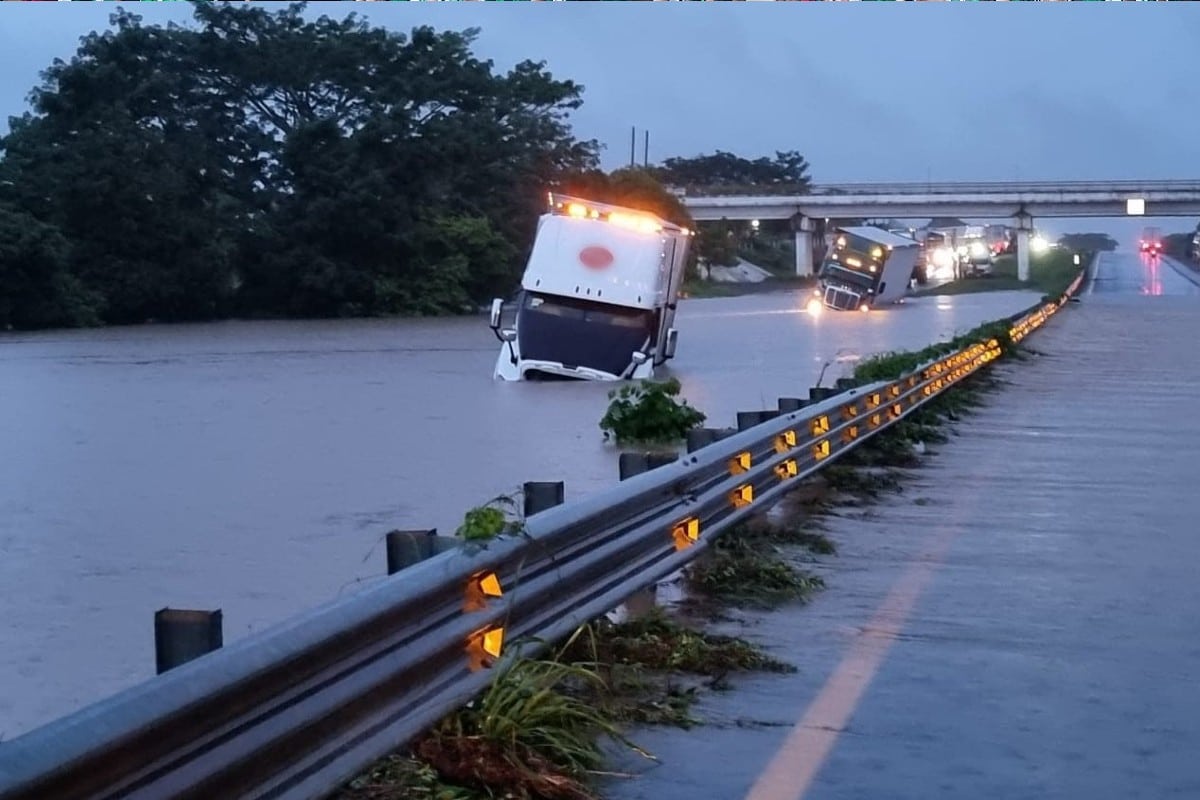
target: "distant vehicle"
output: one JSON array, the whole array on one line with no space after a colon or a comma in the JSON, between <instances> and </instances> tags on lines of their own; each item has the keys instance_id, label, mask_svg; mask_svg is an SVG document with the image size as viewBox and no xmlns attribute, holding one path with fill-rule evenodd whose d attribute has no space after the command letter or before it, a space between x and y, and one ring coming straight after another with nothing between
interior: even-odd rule
<instances>
[{"instance_id":1,"label":"distant vehicle","mask_svg":"<svg viewBox=\"0 0 1200 800\"><path fill-rule=\"evenodd\" d=\"M1190 242L1189 257L1195 262L1200 263L1200 224L1199 222Z\"/></svg>"},{"instance_id":2,"label":"distant vehicle","mask_svg":"<svg viewBox=\"0 0 1200 800\"><path fill-rule=\"evenodd\" d=\"M934 230L926 231L921 248L915 273L919 283L925 284L930 280L953 280L956 274L956 256L951 233Z\"/></svg>"},{"instance_id":3,"label":"distant vehicle","mask_svg":"<svg viewBox=\"0 0 1200 800\"><path fill-rule=\"evenodd\" d=\"M1013 251L1015 246L1015 231L1007 225L986 225L985 230L985 236L993 257L1002 255Z\"/></svg>"},{"instance_id":4,"label":"distant vehicle","mask_svg":"<svg viewBox=\"0 0 1200 800\"><path fill-rule=\"evenodd\" d=\"M1158 227L1147 227L1143 231L1139 244L1139 248L1141 253L1153 256L1158 256L1162 254L1163 246L1161 235Z\"/></svg>"},{"instance_id":5,"label":"distant vehicle","mask_svg":"<svg viewBox=\"0 0 1200 800\"><path fill-rule=\"evenodd\" d=\"M819 310L822 306L837 310L859 310L866 313L870 308L897 301L906 294L915 269L920 246L917 240L874 227L860 226L838 228L834 231L833 244L818 273L819 284L809 305L810 312Z\"/></svg>"},{"instance_id":6,"label":"distant vehicle","mask_svg":"<svg viewBox=\"0 0 1200 800\"><path fill-rule=\"evenodd\" d=\"M503 299L493 299L489 325L502 344L493 376L509 381L539 378L569 378L589 380L643 379L653 377L654 369L675 355L677 332L674 325L678 293L683 277L692 232L643 211L550 193L549 210L539 218L532 251L522 278L513 328L502 328Z\"/></svg>"},{"instance_id":7,"label":"distant vehicle","mask_svg":"<svg viewBox=\"0 0 1200 800\"><path fill-rule=\"evenodd\" d=\"M956 241L956 251L960 277L964 277L991 273L994 255L986 226L967 226Z\"/></svg>"}]
</instances>

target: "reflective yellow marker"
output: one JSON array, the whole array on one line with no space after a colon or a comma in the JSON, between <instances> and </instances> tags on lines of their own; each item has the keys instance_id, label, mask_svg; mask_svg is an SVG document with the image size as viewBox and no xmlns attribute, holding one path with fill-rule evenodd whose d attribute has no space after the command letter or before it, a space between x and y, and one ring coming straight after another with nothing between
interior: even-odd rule
<instances>
[{"instance_id":1,"label":"reflective yellow marker","mask_svg":"<svg viewBox=\"0 0 1200 800\"><path fill-rule=\"evenodd\" d=\"M468 666L471 671L476 671L483 668L490 668L500 656L502 651L504 635L504 628L500 626L491 626L475 633L469 639L467 644Z\"/></svg>"},{"instance_id":2,"label":"reflective yellow marker","mask_svg":"<svg viewBox=\"0 0 1200 800\"><path fill-rule=\"evenodd\" d=\"M693 517L688 517L672 526L672 537L676 552L691 546L698 540L700 533L700 523L698 519Z\"/></svg>"},{"instance_id":3,"label":"reflective yellow marker","mask_svg":"<svg viewBox=\"0 0 1200 800\"><path fill-rule=\"evenodd\" d=\"M464 607L466 611L476 611L487 607L487 598L497 598L503 595L501 584L495 572L480 572L470 578L466 586Z\"/></svg>"},{"instance_id":4,"label":"reflective yellow marker","mask_svg":"<svg viewBox=\"0 0 1200 800\"><path fill-rule=\"evenodd\" d=\"M740 508L750 504L753 500L753 487L749 484L745 484L733 490L730 494L729 498L732 505L736 508Z\"/></svg>"}]
</instances>

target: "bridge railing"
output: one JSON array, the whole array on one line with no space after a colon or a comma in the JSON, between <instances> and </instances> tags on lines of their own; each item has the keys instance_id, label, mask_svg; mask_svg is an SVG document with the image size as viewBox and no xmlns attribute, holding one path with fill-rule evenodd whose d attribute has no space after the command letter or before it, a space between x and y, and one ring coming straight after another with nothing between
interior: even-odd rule
<instances>
[{"instance_id":1,"label":"bridge railing","mask_svg":"<svg viewBox=\"0 0 1200 800\"><path fill-rule=\"evenodd\" d=\"M804 184L784 183L770 184L706 186L699 185L671 187L671 191L686 199L734 196L858 195L863 196L898 195L1026 194L1059 194L1077 192L1129 193L1200 192L1200 179L1190 180L1139 181L1055 181L1033 182L906 182L884 183Z\"/></svg>"},{"instance_id":2,"label":"bridge railing","mask_svg":"<svg viewBox=\"0 0 1200 800\"><path fill-rule=\"evenodd\" d=\"M408 742L482 690L517 650L505 641L554 641L688 564L734 524L762 511L804 479L902 420L1001 356L1002 342L989 338L949 352L894 380L859 385L790 412L762 412L759 423L586 499L558 506L527 518L520 534L458 547L409 567L361 593L328 604L200 658L0 746L0 800L128 798L315 798L332 791L367 765ZM1046 322L1079 287L1080 277L1067 294L1009 318L1008 335L1017 342Z\"/></svg>"}]
</instances>

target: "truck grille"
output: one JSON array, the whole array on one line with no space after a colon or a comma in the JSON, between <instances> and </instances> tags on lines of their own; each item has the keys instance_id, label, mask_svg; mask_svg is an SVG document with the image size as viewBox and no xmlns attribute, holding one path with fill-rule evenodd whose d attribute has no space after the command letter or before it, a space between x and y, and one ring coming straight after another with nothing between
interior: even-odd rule
<instances>
[{"instance_id":1,"label":"truck grille","mask_svg":"<svg viewBox=\"0 0 1200 800\"><path fill-rule=\"evenodd\" d=\"M825 306L841 310L851 310L857 307L860 299L860 295L856 293L832 286L825 286L824 300Z\"/></svg>"}]
</instances>

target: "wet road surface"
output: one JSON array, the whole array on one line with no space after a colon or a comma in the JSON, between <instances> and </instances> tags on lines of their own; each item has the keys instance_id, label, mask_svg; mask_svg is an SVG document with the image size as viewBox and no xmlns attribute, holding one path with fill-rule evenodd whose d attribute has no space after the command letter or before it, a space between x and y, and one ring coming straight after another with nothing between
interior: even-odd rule
<instances>
[{"instance_id":1,"label":"wet road surface","mask_svg":"<svg viewBox=\"0 0 1200 800\"><path fill-rule=\"evenodd\" d=\"M1087 294L1105 299L1113 297L1126 298L1133 296L1200 296L1200 277L1188 267L1168 257L1152 257L1134 253L1115 252L1100 254Z\"/></svg>"},{"instance_id":2,"label":"wet road surface","mask_svg":"<svg viewBox=\"0 0 1200 800\"><path fill-rule=\"evenodd\" d=\"M611 386L585 383L503 384L490 378L499 347L482 318L436 320L227 323L0 336L0 559L0 739L9 737L153 675L152 612L163 607L224 609L226 643L384 575L383 533L393 528L456 528L465 510L532 480L565 480L568 500L603 488L616 481L616 451L603 444L598 426ZM680 345L674 368L690 401L721 425L732 424L735 411L775 406L777 395L806 394L825 363L837 355L916 347L1037 302L1028 292L920 299L895 309L814 318L798 311L806 298L791 293L681 302ZM835 363L826 374L826 386L851 364Z\"/></svg>"},{"instance_id":3,"label":"wet road surface","mask_svg":"<svg viewBox=\"0 0 1200 800\"><path fill-rule=\"evenodd\" d=\"M801 669L795 676L739 678L733 692L707 694L699 711L714 724L689 734L661 729L635 732L634 739L661 758L661 764L611 786L610 800L671 800L696 797L796 800L1015 798L1200 798L1200 689L1200 589L1196 453L1200 451L1200 417L1180 412L1180 401L1200 392L1200 307L1187 285L1164 281L1163 296L1111 292L1112 302L1086 296L1029 341L1041 357L997 368L1009 383L905 482L905 491L870 509L845 508L829 527L841 553L824 567L829 587L811 606L748 616L745 625L728 628L763 643ZM1113 285L1138 286L1140 261L1135 257L1109 260L1107 274Z\"/></svg>"}]
</instances>

